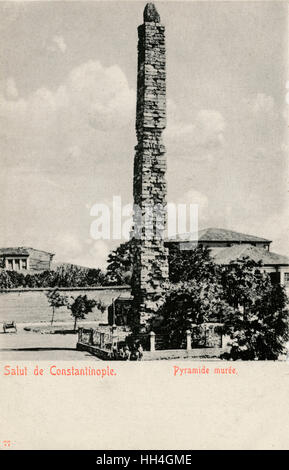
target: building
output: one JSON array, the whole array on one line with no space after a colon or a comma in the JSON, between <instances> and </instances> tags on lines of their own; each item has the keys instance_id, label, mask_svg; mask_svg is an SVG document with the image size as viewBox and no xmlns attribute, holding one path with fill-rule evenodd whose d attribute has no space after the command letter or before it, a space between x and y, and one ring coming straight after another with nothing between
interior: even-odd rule
<instances>
[{"instance_id":1,"label":"building","mask_svg":"<svg viewBox=\"0 0 289 470\"><path fill-rule=\"evenodd\" d=\"M26 272L36 273L51 269L51 264L54 254L45 251L32 248L28 247L10 247L6 248L0 248L0 255L1 267L7 270L12 270L21 272L25 273Z\"/></svg>"},{"instance_id":2,"label":"building","mask_svg":"<svg viewBox=\"0 0 289 470\"><path fill-rule=\"evenodd\" d=\"M285 256L270 251L271 240L251 235L241 233L234 231L218 228L209 228L200 231L195 234L186 234L167 239L165 243L168 248L177 247L181 250L189 250L197 245L208 248L216 264L227 265L239 259L248 257L256 262L261 262L263 266L264 271L268 272L274 282L278 282L289 288L289 258Z\"/></svg>"}]
</instances>

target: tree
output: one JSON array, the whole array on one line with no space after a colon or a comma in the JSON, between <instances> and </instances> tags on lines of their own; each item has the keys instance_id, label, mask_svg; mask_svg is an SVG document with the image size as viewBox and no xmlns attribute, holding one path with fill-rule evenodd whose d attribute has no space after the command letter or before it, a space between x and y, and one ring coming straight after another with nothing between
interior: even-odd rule
<instances>
[{"instance_id":1,"label":"tree","mask_svg":"<svg viewBox=\"0 0 289 470\"><path fill-rule=\"evenodd\" d=\"M54 285L65 287L89 287L103 285L105 280L105 276L103 272L99 269L92 269L74 265L67 264L63 264L58 266L54 272L53 281Z\"/></svg>"},{"instance_id":2,"label":"tree","mask_svg":"<svg viewBox=\"0 0 289 470\"><path fill-rule=\"evenodd\" d=\"M193 325L200 325L205 322L223 322L222 333L231 336L230 351L222 356L227 359L262 360L268 359L275 360L281 354L285 352L285 345L289 338L288 325L289 314L287 309L288 301L284 288L278 284L272 284L269 275L263 271L261 264L247 258L234 261L228 266L215 266L207 251L198 248L190 252L182 252L172 251L170 260L171 278L177 282L173 283L166 294L166 299L150 327L157 333L166 335L168 347L184 347L187 329L191 330Z\"/></svg>"},{"instance_id":3,"label":"tree","mask_svg":"<svg viewBox=\"0 0 289 470\"><path fill-rule=\"evenodd\" d=\"M31 274L33 273L24 274L20 272L10 270L8 271L0 269L0 288L27 287L33 288L37 287L50 288L61 287L83 287L104 285L106 277L104 273L99 269L93 269L67 264L59 265L55 270L47 270L42 272Z\"/></svg>"},{"instance_id":4,"label":"tree","mask_svg":"<svg viewBox=\"0 0 289 470\"><path fill-rule=\"evenodd\" d=\"M95 286L104 285L105 280L105 276L101 269L88 269L86 276L86 285L89 286Z\"/></svg>"},{"instance_id":5,"label":"tree","mask_svg":"<svg viewBox=\"0 0 289 470\"><path fill-rule=\"evenodd\" d=\"M97 301L93 299L89 299L88 300L87 295L80 295L74 299L72 303L67 306L71 310L71 314L74 318L74 331L76 330L77 322L80 319L84 319L88 313L92 312L93 308L97 305Z\"/></svg>"},{"instance_id":6,"label":"tree","mask_svg":"<svg viewBox=\"0 0 289 470\"><path fill-rule=\"evenodd\" d=\"M132 246L132 240L127 242L123 243L115 250L110 253L108 257L107 277L109 284L120 284L118 285L126 284L130 284L131 280L132 272L133 259Z\"/></svg>"},{"instance_id":7,"label":"tree","mask_svg":"<svg viewBox=\"0 0 289 470\"><path fill-rule=\"evenodd\" d=\"M172 283L185 282L189 281L193 279L197 281L214 281L217 277L219 268L213 261L210 255L208 248L204 248L199 246L191 250L181 250L176 246L172 245L169 250L169 278Z\"/></svg>"},{"instance_id":8,"label":"tree","mask_svg":"<svg viewBox=\"0 0 289 470\"><path fill-rule=\"evenodd\" d=\"M177 284L172 284L168 291L165 302L159 310L157 318L152 321L152 329L157 333L166 335L167 347L179 348L185 346L187 329L192 331L194 326L209 322L218 322L222 321L224 315L230 308L224 298L222 287L217 282L205 281L200 282L195 279L193 279L188 282L181 282Z\"/></svg>"},{"instance_id":9,"label":"tree","mask_svg":"<svg viewBox=\"0 0 289 470\"><path fill-rule=\"evenodd\" d=\"M61 294L58 290L59 289L55 289L46 293L47 299L52 309L51 325L53 325L55 310L57 308L59 308L63 306L68 306L68 297L64 295Z\"/></svg>"},{"instance_id":10,"label":"tree","mask_svg":"<svg viewBox=\"0 0 289 470\"><path fill-rule=\"evenodd\" d=\"M26 274L23 285L23 287L28 287L32 288L39 287L39 283L37 281L37 275L30 274Z\"/></svg>"},{"instance_id":11,"label":"tree","mask_svg":"<svg viewBox=\"0 0 289 470\"><path fill-rule=\"evenodd\" d=\"M83 268L75 265L64 264L57 267L55 271L55 277L56 277L55 281L57 286L62 287L82 287L86 286L86 278L87 268Z\"/></svg>"},{"instance_id":12,"label":"tree","mask_svg":"<svg viewBox=\"0 0 289 470\"><path fill-rule=\"evenodd\" d=\"M9 272L4 269L1 269L0 272L0 287L1 289L5 289L14 288L13 283L8 273Z\"/></svg>"},{"instance_id":13,"label":"tree","mask_svg":"<svg viewBox=\"0 0 289 470\"><path fill-rule=\"evenodd\" d=\"M240 259L226 267L222 267L221 280L226 300L233 309L225 313L223 332L231 337L230 351L222 356L227 359L260 360L276 360L280 354L285 353L285 345L289 338L288 315L287 305L288 301L284 287L277 284L272 284L269 275L261 270L261 265L249 259Z\"/></svg>"},{"instance_id":14,"label":"tree","mask_svg":"<svg viewBox=\"0 0 289 470\"><path fill-rule=\"evenodd\" d=\"M7 273L7 275L10 279L13 288L14 287L21 287L24 283L25 276L21 273L17 271L9 270L5 272Z\"/></svg>"},{"instance_id":15,"label":"tree","mask_svg":"<svg viewBox=\"0 0 289 470\"><path fill-rule=\"evenodd\" d=\"M210 256L209 249L198 247L192 250L179 250L179 247L171 246L169 253L169 275L171 283L167 291L165 301L151 325L151 328L157 333L166 335L167 341L167 346L177 348L184 347L186 340L186 331L191 329L196 325L201 325L206 322L218 322L222 321L224 312L230 309L224 298L223 289L220 283L219 272L219 267L215 265Z\"/></svg>"},{"instance_id":16,"label":"tree","mask_svg":"<svg viewBox=\"0 0 289 470\"><path fill-rule=\"evenodd\" d=\"M168 261L169 265L169 278L172 283L183 282L193 279L201 280L204 279L214 279L218 268L214 263L207 248L199 247L192 250L180 250L179 246L170 245ZM133 241L131 241L122 244L115 250L109 254L108 261L107 276L109 283L118 284L131 284L132 271L133 267Z\"/></svg>"}]
</instances>

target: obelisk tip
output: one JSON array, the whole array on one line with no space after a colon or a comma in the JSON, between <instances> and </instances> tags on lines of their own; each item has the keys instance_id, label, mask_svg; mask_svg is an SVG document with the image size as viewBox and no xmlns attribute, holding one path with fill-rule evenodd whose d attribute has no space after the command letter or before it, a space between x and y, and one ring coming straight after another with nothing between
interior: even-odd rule
<instances>
[{"instance_id":1,"label":"obelisk tip","mask_svg":"<svg viewBox=\"0 0 289 470\"><path fill-rule=\"evenodd\" d=\"M143 16L144 20L144 22L151 22L160 23L160 16L154 4L152 3L148 3L145 7Z\"/></svg>"}]
</instances>

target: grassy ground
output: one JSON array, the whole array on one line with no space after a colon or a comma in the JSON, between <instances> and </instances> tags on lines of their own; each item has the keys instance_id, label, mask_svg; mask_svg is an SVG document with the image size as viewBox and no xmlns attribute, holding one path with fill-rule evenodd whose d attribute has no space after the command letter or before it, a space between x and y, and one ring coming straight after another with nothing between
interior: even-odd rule
<instances>
[{"instance_id":1,"label":"grassy ground","mask_svg":"<svg viewBox=\"0 0 289 470\"><path fill-rule=\"evenodd\" d=\"M20 324L20 328L26 332L30 332L44 334L76 334L78 327L92 328L96 328L100 323L92 321L91 322L87 321L81 321L77 323L76 332L74 330L74 321L68 322L57 322L52 325L47 322L24 324Z\"/></svg>"},{"instance_id":2,"label":"grassy ground","mask_svg":"<svg viewBox=\"0 0 289 470\"><path fill-rule=\"evenodd\" d=\"M12 292L0 292L0 322L5 321L15 321L18 323L47 322L51 321L52 311L44 291L34 291ZM70 301L72 297L75 298L79 295L86 295L90 299L100 300L106 306L110 305L113 298L117 298L121 292L112 288L108 288L100 291L96 290L61 291L63 295L67 295ZM64 306L55 310L55 321L60 322L64 322L71 321L71 311ZM90 321L105 321L107 318L107 312L102 313L95 307L92 312L88 314L87 319Z\"/></svg>"}]
</instances>

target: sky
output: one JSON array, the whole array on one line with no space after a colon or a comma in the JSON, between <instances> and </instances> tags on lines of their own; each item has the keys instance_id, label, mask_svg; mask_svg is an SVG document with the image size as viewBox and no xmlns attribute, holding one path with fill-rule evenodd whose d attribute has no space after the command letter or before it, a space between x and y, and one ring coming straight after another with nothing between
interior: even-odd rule
<instances>
[{"instance_id":1,"label":"sky","mask_svg":"<svg viewBox=\"0 0 289 470\"><path fill-rule=\"evenodd\" d=\"M137 26L142 23L142 12L146 3L141 1L68 2L0 2L0 129L1 189L0 210L2 221L0 231L0 246L29 246L55 253L55 260L95 267L104 267L107 255L121 241L95 240L91 237L92 207L100 203L111 205L113 196L120 196L124 205L132 201L132 185L134 150L136 144L135 119L137 57ZM167 153L168 202L199 204L199 228L220 227L273 239L271 250L288 256L288 158L286 93L289 93L287 62L287 5L279 2L155 2L166 30L167 80L167 126L164 137Z\"/></svg>"}]
</instances>

